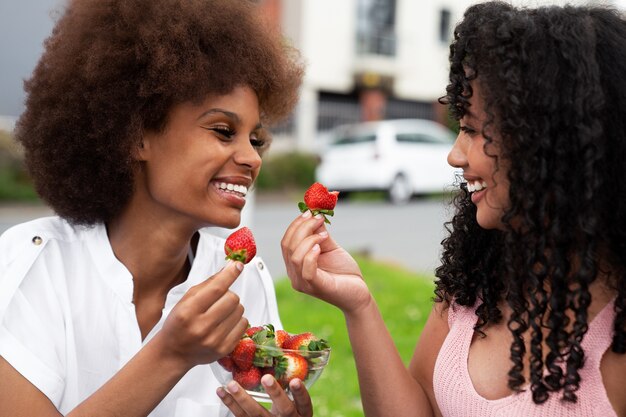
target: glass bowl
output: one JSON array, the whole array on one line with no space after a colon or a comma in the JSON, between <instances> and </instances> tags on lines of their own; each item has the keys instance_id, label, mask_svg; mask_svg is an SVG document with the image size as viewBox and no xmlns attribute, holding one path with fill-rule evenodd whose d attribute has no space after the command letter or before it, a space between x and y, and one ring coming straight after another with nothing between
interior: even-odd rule
<instances>
[{"instance_id":1,"label":"glass bowl","mask_svg":"<svg viewBox=\"0 0 626 417\"><path fill-rule=\"evenodd\" d=\"M268 373L273 375L291 399L292 397L289 387L289 381L298 377L304 384L309 389L320 376L330 358L331 348L326 348L319 350L307 350L302 348L298 350L284 349L279 347L256 344L251 343L247 352L240 355L235 351L228 356L210 364L212 370L219 383L224 387L234 379L258 402L273 402L260 382L262 376ZM250 354L253 346L254 354Z\"/></svg>"}]
</instances>

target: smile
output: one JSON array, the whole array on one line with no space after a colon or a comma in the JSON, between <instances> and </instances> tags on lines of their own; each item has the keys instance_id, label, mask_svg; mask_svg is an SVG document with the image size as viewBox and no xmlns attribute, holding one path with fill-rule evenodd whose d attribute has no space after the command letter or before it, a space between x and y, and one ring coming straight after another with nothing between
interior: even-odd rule
<instances>
[{"instance_id":1,"label":"smile","mask_svg":"<svg viewBox=\"0 0 626 417\"><path fill-rule=\"evenodd\" d=\"M228 193L236 194L241 196L244 197L247 195L248 189L246 186L237 184L222 182L217 182L219 183L215 183L216 187L220 190L222 190Z\"/></svg>"},{"instance_id":2,"label":"smile","mask_svg":"<svg viewBox=\"0 0 626 417\"><path fill-rule=\"evenodd\" d=\"M487 188L487 185L485 181L468 181L467 184L467 188L468 192L472 193Z\"/></svg>"}]
</instances>

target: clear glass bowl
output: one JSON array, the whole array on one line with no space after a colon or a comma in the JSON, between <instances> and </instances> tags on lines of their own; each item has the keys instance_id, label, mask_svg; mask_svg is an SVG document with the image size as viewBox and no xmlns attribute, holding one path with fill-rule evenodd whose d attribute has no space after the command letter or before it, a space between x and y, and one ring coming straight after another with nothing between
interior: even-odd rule
<instances>
[{"instance_id":1,"label":"clear glass bowl","mask_svg":"<svg viewBox=\"0 0 626 417\"><path fill-rule=\"evenodd\" d=\"M223 359L210 364L212 371L221 385L225 387L228 383L234 379L258 402L272 402L259 380L263 375L268 373L272 374L283 388L289 397L292 398L288 383L294 376L302 380L308 390L320 376L330 357L331 349L329 348L317 351L284 349L272 346L267 346L255 344L255 354L251 364L249 359L238 358L229 356L232 361L224 363ZM245 368L250 367L249 369L242 369L235 364L237 362Z\"/></svg>"}]
</instances>

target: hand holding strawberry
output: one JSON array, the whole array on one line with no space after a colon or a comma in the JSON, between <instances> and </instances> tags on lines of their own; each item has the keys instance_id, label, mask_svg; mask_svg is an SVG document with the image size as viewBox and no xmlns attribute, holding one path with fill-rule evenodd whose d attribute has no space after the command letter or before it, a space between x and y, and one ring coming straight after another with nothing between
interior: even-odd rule
<instances>
[{"instance_id":1,"label":"hand holding strawberry","mask_svg":"<svg viewBox=\"0 0 626 417\"><path fill-rule=\"evenodd\" d=\"M306 210L310 210L313 215L323 214L325 223L331 224L330 223L326 216L333 216L339 193L338 191L329 192L325 186L316 182L308 188L304 195L304 202L297 203L300 210L303 214Z\"/></svg>"},{"instance_id":2,"label":"hand holding strawberry","mask_svg":"<svg viewBox=\"0 0 626 417\"><path fill-rule=\"evenodd\" d=\"M226 240L224 248L227 260L228 259L241 262L245 264L249 262L256 254L256 244L254 238L250 229L246 227L242 227L231 234Z\"/></svg>"}]
</instances>

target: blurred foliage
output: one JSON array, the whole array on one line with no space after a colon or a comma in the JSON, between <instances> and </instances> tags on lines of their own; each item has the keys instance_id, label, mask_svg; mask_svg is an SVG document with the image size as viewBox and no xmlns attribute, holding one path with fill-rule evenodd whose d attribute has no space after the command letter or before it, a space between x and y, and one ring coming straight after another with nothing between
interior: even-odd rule
<instances>
[{"instance_id":1,"label":"blurred foliage","mask_svg":"<svg viewBox=\"0 0 626 417\"><path fill-rule=\"evenodd\" d=\"M332 351L330 361L320 378L310 391L313 401L315 415L319 417L362 417L363 413L356 369L343 314L335 307L319 300L293 290L288 279L279 279L276 283L276 291L279 310L284 328L291 333L309 331L329 341ZM404 363L408 365L417 341L432 307L434 292L434 277L415 274L397 266L372 260L358 255L356 258L362 271L363 276L376 300L382 316ZM384 358L380 357L381 370L384 370Z\"/></svg>"},{"instance_id":2,"label":"blurred foliage","mask_svg":"<svg viewBox=\"0 0 626 417\"><path fill-rule=\"evenodd\" d=\"M24 164L22 151L9 132L0 129L0 201L31 200L35 200L38 198L31 181L26 171Z\"/></svg>"},{"instance_id":3,"label":"blurred foliage","mask_svg":"<svg viewBox=\"0 0 626 417\"><path fill-rule=\"evenodd\" d=\"M448 110L447 115L446 122L446 126L451 130L452 130L457 136L460 130L460 126L459 121L455 119L453 115Z\"/></svg>"},{"instance_id":4,"label":"blurred foliage","mask_svg":"<svg viewBox=\"0 0 626 417\"><path fill-rule=\"evenodd\" d=\"M259 190L285 191L294 190L306 190L315 180L315 169L319 162L319 157L314 154L299 152L286 152L267 156L263 162L262 168L256 183Z\"/></svg>"}]
</instances>

